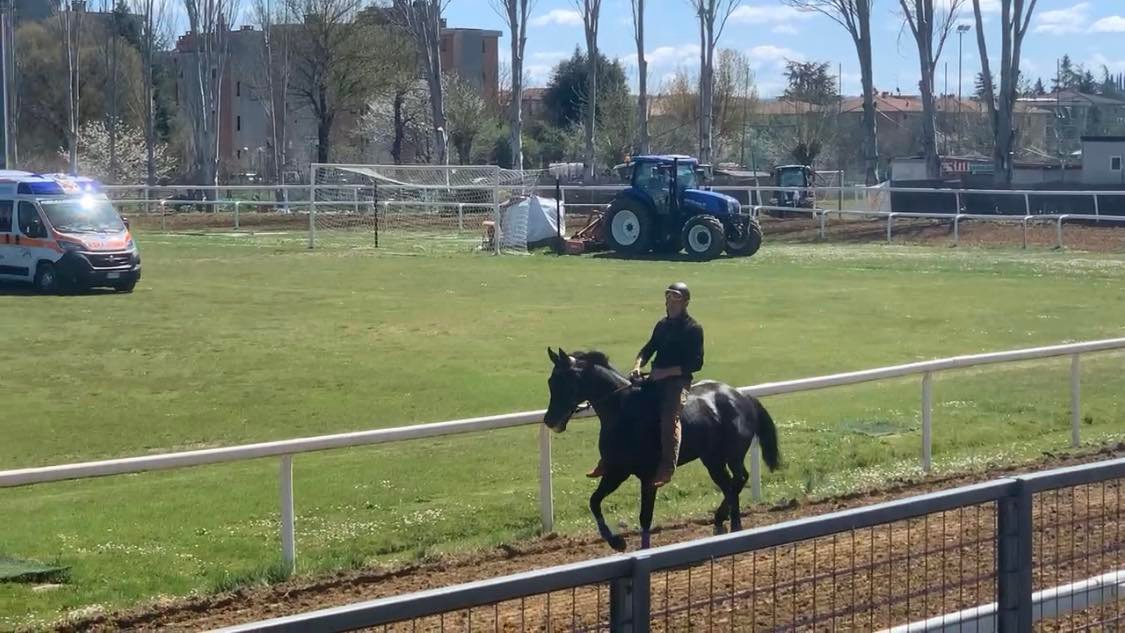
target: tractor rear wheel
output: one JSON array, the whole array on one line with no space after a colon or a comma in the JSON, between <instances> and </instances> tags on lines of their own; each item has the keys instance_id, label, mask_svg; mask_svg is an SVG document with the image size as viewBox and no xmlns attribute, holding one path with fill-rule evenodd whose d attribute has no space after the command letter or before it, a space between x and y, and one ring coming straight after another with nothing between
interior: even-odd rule
<instances>
[{"instance_id":1,"label":"tractor rear wheel","mask_svg":"<svg viewBox=\"0 0 1125 633\"><path fill-rule=\"evenodd\" d=\"M763 236L761 228L758 222L753 219L749 219L741 237L735 240L728 238L726 244L726 252L733 256L753 256L759 249L763 240Z\"/></svg>"},{"instance_id":2,"label":"tractor rear wheel","mask_svg":"<svg viewBox=\"0 0 1125 633\"><path fill-rule=\"evenodd\" d=\"M629 254L642 254L649 251L654 232L653 221L650 212L631 200L612 205L607 214L605 231L608 243L614 251Z\"/></svg>"},{"instance_id":3,"label":"tractor rear wheel","mask_svg":"<svg viewBox=\"0 0 1125 633\"><path fill-rule=\"evenodd\" d=\"M713 216L707 215L699 215L691 218L686 222L682 234L682 241L687 254L693 259L703 261L711 260L720 255L726 244L723 226L719 220Z\"/></svg>"}]
</instances>

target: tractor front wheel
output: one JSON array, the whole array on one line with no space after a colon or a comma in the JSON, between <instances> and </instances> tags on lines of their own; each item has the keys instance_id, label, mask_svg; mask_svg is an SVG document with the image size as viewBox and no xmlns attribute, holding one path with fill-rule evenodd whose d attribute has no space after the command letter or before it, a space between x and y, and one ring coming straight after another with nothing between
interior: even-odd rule
<instances>
[{"instance_id":1,"label":"tractor front wheel","mask_svg":"<svg viewBox=\"0 0 1125 633\"><path fill-rule=\"evenodd\" d=\"M649 212L635 204L626 203L621 206L611 207L606 217L606 232L609 244L613 250L627 254L642 254L649 250L654 231L653 221Z\"/></svg>"},{"instance_id":2,"label":"tractor front wheel","mask_svg":"<svg viewBox=\"0 0 1125 633\"><path fill-rule=\"evenodd\" d=\"M732 239L728 238L726 244L726 252L733 256L753 256L759 249L763 240L763 236L761 228L758 222L751 218L742 232L743 234L737 239Z\"/></svg>"},{"instance_id":3,"label":"tractor front wheel","mask_svg":"<svg viewBox=\"0 0 1125 633\"><path fill-rule=\"evenodd\" d=\"M722 224L716 217L708 215L698 215L688 220L684 227L682 234L682 241L686 252L693 260L706 261L718 257L726 245L726 241Z\"/></svg>"}]
</instances>

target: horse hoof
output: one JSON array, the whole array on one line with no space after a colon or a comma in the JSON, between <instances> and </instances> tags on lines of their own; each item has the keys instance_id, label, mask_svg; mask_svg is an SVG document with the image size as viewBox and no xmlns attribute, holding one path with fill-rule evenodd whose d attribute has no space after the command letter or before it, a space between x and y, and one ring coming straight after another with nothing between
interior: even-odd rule
<instances>
[{"instance_id":1,"label":"horse hoof","mask_svg":"<svg viewBox=\"0 0 1125 633\"><path fill-rule=\"evenodd\" d=\"M713 532L714 535L722 535L726 533L726 531L723 525L714 525Z\"/></svg>"},{"instance_id":2,"label":"horse hoof","mask_svg":"<svg viewBox=\"0 0 1125 633\"><path fill-rule=\"evenodd\" d=\"M615 536L609 540L609 544L611 548L618 552L622 552L626 551L627 547L627 542L623 537L619 536Z\"/></svg>"}]
</instances>

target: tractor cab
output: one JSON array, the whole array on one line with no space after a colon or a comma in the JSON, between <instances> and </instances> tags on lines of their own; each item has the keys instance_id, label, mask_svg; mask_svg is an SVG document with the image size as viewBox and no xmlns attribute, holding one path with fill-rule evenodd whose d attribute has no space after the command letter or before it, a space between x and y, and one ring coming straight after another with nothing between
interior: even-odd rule
<instances>
[{"instance_id":1,"label":"tractor cab","mask_svg":"<svg viewBox=\"0 0 1125 633\"><path fill-rule=\"evenodd\" d=\"M780 188L774 192L773 206L799 208L813 208L815 204L815 193L813 189L815 181L815 173L811 167L804 165L783 165L775 168L773 172L774 187ZM797 192L793 189L803 189Z\"/></svg>"},{"instance_id":2,"label":"tractor cab","mask_svg":"<svg viewBox=\"0 0 1125 633\"><path fill-rule=\"evenodd\" d=\"M685 192L698 188L699 176L698 163L692 158L685 156L640 156L632 162L632 172L629 183L632 190L642 196L655 212L660 215L674 213L679 207Z\"/></svg>"}]
</instances>

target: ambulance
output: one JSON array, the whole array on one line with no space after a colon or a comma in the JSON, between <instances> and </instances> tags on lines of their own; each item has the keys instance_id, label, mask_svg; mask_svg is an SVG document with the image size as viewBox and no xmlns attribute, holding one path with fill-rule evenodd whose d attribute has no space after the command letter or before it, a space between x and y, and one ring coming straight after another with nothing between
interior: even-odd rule
<instances>
[{"instance_id":1,"label":"ambulance","mask_svg":"<svg viewBox=\"0 0 1125 633\"><path fill-rule=\"evenodd\" d=\"M49 293L98 287L109 287L124 292L131 292L141 277L141 258L126 222L115 209L99 184L90 178L0 170L0 282L30 282L40 291Z\"/></svg>"}]
</instances>

